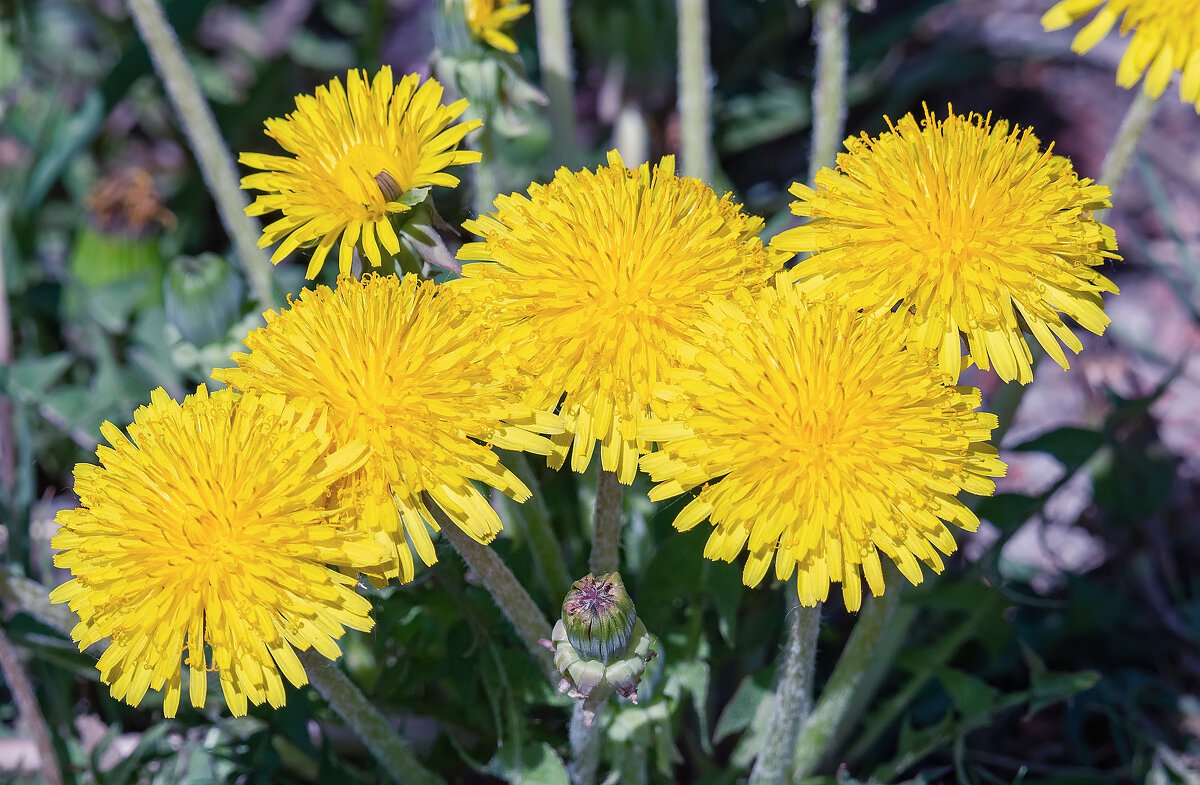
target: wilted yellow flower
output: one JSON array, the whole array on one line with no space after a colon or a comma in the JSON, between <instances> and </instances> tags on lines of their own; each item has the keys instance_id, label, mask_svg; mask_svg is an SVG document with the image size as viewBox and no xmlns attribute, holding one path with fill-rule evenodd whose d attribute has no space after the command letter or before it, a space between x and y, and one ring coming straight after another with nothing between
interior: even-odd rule
<instances>
[{"instance_id":1,"label":"wilted yellow flower","mask_svg":"<svg viewBox=\"0 0 1200 785\"><path fill-rule=\"evenodd\" d=\"M707 558L733 561L744 548L749 552L742 579L749 586L759 584L773 559L777 578L784 581L796 570L801 603L811 606L827 597L830 582L842 582L846 608L858 610L862 594L860 571L876 597L885 589L879 551L893 560L913 584L922 580L919 558L936 571L942 570L941 554L953 553L956 544L943 520L972 531L979 525L976 517L956 496L960 488L979 495L994 492L992 478L1005 472L994 448L985 443L997 422L994 415L973 411L981 402L975 388L946 386L932 354L904 347L905 323L899 314L862 315L827 300L807 307L802 294L780 277L776 287L713 306L713 321L702 330L708 341L687 369L678 370L656 396L661 419L642 424L641 437L659 443L659 450L642 458L642 466L658 484L649 495L655 502L704 486L674 519L676 528L686 531L708 517L715 526L704 553Z\"/></svg>"},{"instance_id":2,"label":"wilted yellow flower","mask_svg":"<svg viewBox=\"0 0 1200 785\"><path fill-rule=\"evenodd\" d=\"M371 629L370 602L355 593L353 580L326 566L332 563L354 569L385 557L377 545L339 527L319 503L330 484L361 464L366 451L358 444L331 451L326 419L312 408L289 408L281 396L238 395L227 389L210 394L203 385L180 405L159 388L152 393L150 405L137 409L127 437L108 421L100 429L111 447L98 447L99 465L77 464L74 485L81 507L58 513L55 563L75 576L50 594L52 602L66 602L82 619L71 633L82 649L108 637L112 643L98 661L101 679L116 697L137 706L148 689L166 689L163 714L174 717L181 697L181 656L189 667L191 705L204 706L208 670L216 670L231 713L245 715L248 703L282 706L286 698L280 672L296 687L308 682L294 649L313 649L336 660L343 628Z\"/></svg>"},{"instance_id":3,"label":"wilted yellow flower","mask_svg":"<svg viewBox=\"0 0 1200 785\"><path fill-rule=\"evenodd\" d=\"M497 380L498 349L460 295L411 275L404 277L367 275L360 281L344 275L335 290L324 286L304 291L286 310L266 312L267 325L245 338L250 352L233 355L239 367L215 370L213 376L239 389L281 393L291 399L315 401L328 420L336 444L362 442L371 452L361 468L333 486L331 505L348 510L361 528L387 547L390 557L383 567L363 570L374 580L412 580L415 566L408 542L427 566L437 561L428 528L438 529L422 497L426 492L452 521L480 543L490 542L501 529L500 519L473 482L482 482L523 502L531 493L500 461L490 446L547 454L552 443L533 431L549 432L561 427L553 415L511 402L511 395Z\"/></svg>"},{"instance_id":4,"label":"wilted yellow flower","mask_svg":"<svg viewBox=\"0 0 1200 785\"><path fill-rule=\"evenodd\" d=\"M458 258L490 262L464 265L463 277L449 285L469 291L499 327L496 338L509 344L511 361L527 384L533 408L552 408L560 402L566 432L555 436L550 466L561 467L573 441L572 469L582 472L589 464L597 440L601 441L601 465L629 484L636 474L638 453L647 446L636 434L637 420L646 412L652 389L673 362L680 343L688 343L709 299L726 296L739 286L761 286L779 266L780 258L767 252L755 236L764 223L697 179L676 177L673 157L630 171L615 151L608 154L609 166L578 172L560 169L549 185L530 185L528 197L518 194L496 198L497 212L463 224L486 241L463 245Z\"/></svg>"},{"instance_id":5,"label":"wilted yellow flower","mask_svg":"<svg viewBox=\"0 0 1200 785\"><path fill-rule=\"evenodd\" d=\"M444 171L449 166L479 162L479 152L457 149L466 134L481 125L480 119L452 125L468 106L466 99L442 106L443 87L433 78L418 86L419 76L411 73L394 86L391 68L385 65L371 82L364 71L349 71L345 88L337 77L316 89L315 96L298 95L296 112L266 121L266 133L294 157L243 152L239 162L263 171L243 178L241 187L263 191L246 211L253 216L281 210L283 216L265 228L260 247L281 243L271 258L275 264L299 247L316 244L305 275L314 279L333 245L340 240L339 271L349 273L356 243L373 266L382 264L380 245L392 256L400 251L400 241L390 219L423 200L430 186L456 187L460 179Z\"/></svg>"},{"instance_id":6,"label":"wilted yellow flower","mask_svg":"<svg viewBox=\"0 0 1200 785\"><path fill-rule=\"evenodd\" d=\"M1097 45L1121 18L1120 35L1124 36L1133 30L1133 36L1118 66L1117 84L1130 89L1146 73L1143 90L1152 97L1160 97L1175 71L1182 72L1180 94L1183 101L1194 104L1200 112L1200 7L1195 0L1063 0L1051 8L1041 19L1046 31L1064 28L1098 8L1100 12L1074 37L1071 49L1080 55Z\"/></svg>"},{"instance_id":7,"label":"wilted yellow flower","mask_svg":"<svg viewBox=\"0 0 1200 785\"><path fill-rule=\"evenodd\" d=\"M846 307L874 312L906 310L910 338L923 348L938 350L942 369L956 380L962 366L962 336L970 358L983 370L993 366L1001 379L1032 381L1032 355L1021 330L1027 329L1064 369L1069 365L1059 342L1077 353L1083 346L1060 317L1065 314L1093 333L1102 333L1110 321L1103 309L1102 292L1117 292L1117 287L1094 268L1117 257L1114 230L1096 220L1092 211L1108 206L1109 188L1078 177L1067 159L1042 149L1034 133L977 115L961 116L951 113L941 122L927 112L921 125L909 114L877 138L848 138L835 170L824 168L816 175L816 189L794 183L792 212L814 220L776 236L771 246L790 252L811 252L792 272L804 292L815 298L832 297Z\"/></svg>"},{"instance_id":8,"label":"wilted yellow flower","mask_svg":"<svg viewBox=\"0 0 1200 785\"><path fill-rule=\"evenodd\" d=\"M518 50L516 43L504 30L529 12L531 6L518 0L466 0L466 8L468 25L472 33L490 45L505 52L514 53Z\"/></svg>"}]
</instances>

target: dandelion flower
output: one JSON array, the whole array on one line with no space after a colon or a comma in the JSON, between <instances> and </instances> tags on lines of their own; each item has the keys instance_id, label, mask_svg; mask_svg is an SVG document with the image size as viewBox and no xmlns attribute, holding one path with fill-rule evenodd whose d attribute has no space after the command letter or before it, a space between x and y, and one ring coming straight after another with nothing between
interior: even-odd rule
<instances>
[{"instance_id":1,"label":"dandelion flower","mask_svg":"<svg viewBox=\"0 0 1200 785\"><path fill-rule=\"evenodd\" d=\"M426 492L453 521L478 542L489 543L501 529L500 519L473 482L482 482L522 502L532 494L503 464L490 446L548 454L552 443L533 431L547 432L559 427L553 415L513 403L511 393L497 380L498 348L480 332L485 326L466 309L465 299L430 282L367 274L361 281L343 275L335 290L325 286L303 291L287 310L266 312L267 325L245 338L250 353L235 353L236 368L215 370L213 376L238 389L281 393L289 398L314 400L327 417L337 444L360 442L371 448L364 466L335 485L331 493L333 505L353 510L362 529L387 547L390 557L384 566L363 571L375 581L412 579L415 567L410 546L427 566L437 561L428 528L438 529L422 497Z\"/></svg>"},{"instance_id":2,"label":"dandelion flower","mask_svg":"<svg viewBox=\"0 0 1200 785\"><path fill-rule=\"evenodd\" d=\"M294 650L313 649L333 660L341 654L337 641L345 628L370 630L370 602L355 593L353 580L329 568L328 564L357 565L382 559L378 546L339 528L319 503L330 484L363 461L361 444L331 451L327 422L313 409L288 408L281 396L238 395L227 389L210 394L203 385L179 405L160 388L152 393L150 404L137 410L127 436L108 421L100 429L111 446L97 448L100 465L80 464L75 467L75 488L81 507L59 513L55 563L75 576L50 594L52 602L66 602L82 619L71 633L82 649L106 638L112 642L98 662L101 679L116 697L137 706L148 689L165 689L164 715L175 716L181 694L181 657L190 669L191 705L204 706L208 670L216 670L228 706L236 717L246 713L248 703L282 706L286 698L280 674L299 687L308 681Z\"/></svg>"},{"instance_id":3,"label":"dandelion flower","mask_svg":"<svg viewBox=\"0 0 1200 785\"><path fill-rule=\"evenodd\" d=\"M1175 71L1182 72L1180 94L1183 101L1194 104L1200 112L1200 7L1195 0L1064 0L1051 8L1041 19L1045 30L1063 29L1099 7L1098 13L1073 39L1071 50L1081 54L1096 46L1122 17L1120 33L1123 37L1133 30L1133 36L1118 66L1117 84L1130 89L1144 74L1143 91L1154 98L1161 96Z\"/></svg>"},{"instance_id":4,"label":"dandelion flower","mask_svg":"<svg viewBox=\"0 0 1200 785\"><path fill-rule=\"evenodd\" d=\"M763 226L761 219L747 215L727 196L719 197L700 180L675 176L673 158L667 157L653 169L647 164L630 171L614 150L607 166L575 173L561 168L549 185L530 185L529 194L498 197L496 213L463 224L485 241L463 245L458 258L491 263L464 265L463 278L450 283L484 304L527 382L534 408L554 407L562 398L561 415L567 430L555 437L549 465L560 467L573 443L572 468L580 473L589 465L597 439L601 444L601 465L628 485L636 474L638 453L647 447L636 435L637 420L646 412L652 389L674 360L678 344L688 342L708 300L726 296L740 286L761 287L779 266L780 255L767 252L755 235Z\"/></svg>"},{"instance_id":5,"label":"dandelion flower","mask_svg":"<svg viewBox=\"0 0 1200 785\"><path fill-rule=\"evenodd\" d=\"M981 404L978 389L946 386L932 354L904 347L905 324L899 314L863 315L826 300L806 307L802 294L780 277L777 287L713 307L714 320L702 331L708 340L689 367L677 371L655 399L662 418L642 424L641 437L659 443L659 450L642 458L642 467L659 484L649 494L655 502L704 486L676 517L674 527L686 531L708 517L715 526L704 556L732 562L744 548L749 552L742 579L749 587L759 584L773 559L777 578L784 581L797 571L801 603L810 606L826 599L831 582L842 582L846 608L858 610L862 594L860 571L876 597L885 589L879 551L890 558L913 584L923 579L918 559L940 572L942 555L955 551L955 541L943 520L973 531L979 520L956 496L960 488L979 495L994 492L992 478L1005 472L995 449L985 443L996 424L995 415L972 411Z\"/></svg>"},{"instance_id":6,"label":"dandelion flower","mask_svg":"<svg viewBox=\"0 0 1200 785\"><path fill-rule=\"evenodd\" d=\"M350 271L353 250L358 243L372 266L382 265L380 246L392 256L400 252L400 241L390 219L422 201L429 186L456 186L460 179L444 171L449 166L479 162L480 153L457 148L467 133L481 125L480 119L452 125L468 106L466 99L443 106L443 86L431 78L418 86L419 76L411 73L394 85L390 67L385 66L370 81L364 71L349 71L345 87L337 77L311 95L296 96L297 110L285 117L266 120L266 133L294 157L243 152L239 162L262 171L243 178L241 187L263 191L246 211L253 216L279 211L283 215L264 229L260 247L280 243L271 259L275 264L301 246L316 245L305 275L314 279L335 243L340 241L339 270L344 274Z\"/></svg>"},{"instance_id":7,"label":"dandelion flower","mask_svg":"<svg viewBox=\"0 0 1200 785\"><path fill-rule=\"evenodd\" d=\"M518 50L516 43L504 30L529 12L531 5L515 0L467 0L466 12L468 25L473 35L484 40L488 44L505 52L514 53Z\"/></svg>"},{"instance_id":8,"label":"dandelion flower","mask_svg":"<svg viewBox=\"0 0 1200 785\"><path fill-rule=\"evenodd\" d=\"M1032 133L978 115L960 116L952 112L941 122L927 112L923 125L908 114L878 138L849 138L836 170L822 169L816 177L816 189L794 183L792 212L814 220L777 236L772 245L784 251L812 253L793 269L802 290L814 298L835 297L843 306L872 312L899 309L909 312L910 336L921 348L938 350L942 369L956 380L963 364L960 334L966 341L969 359L985 370L992 366L1003 380L1032 381L1032 355L1021 330L1027 329L1064 369L1069 365L1059 342L1077 353L1083 346L1062 319L1064 314L1092 333L1102 334L1108 323L1101 294L1118 288L1094 268L1116 256L1114 230L1096 220L1093 211L1108 206L1108 188L1078 177L1067 159L1044 149Z\"/></svg>"}]
</instances>

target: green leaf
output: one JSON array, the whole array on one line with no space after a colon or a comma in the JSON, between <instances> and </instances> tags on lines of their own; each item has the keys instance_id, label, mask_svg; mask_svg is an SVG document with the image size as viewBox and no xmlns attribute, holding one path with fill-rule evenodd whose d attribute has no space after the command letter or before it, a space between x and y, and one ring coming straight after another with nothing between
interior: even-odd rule
<instances>
[{"instance_id":1,"label":"green leaf","mask_svg":"<svg viewBox=\"0 0 1200 785\"><path fill-rule=\"evenodd\" d=\"M719 716L713 735L713 743L718 744L731 735L742 731L751 726L757 716L769 714L774 678L774 668L760 670L754 674L744 678ZM768 704L764 710L764 703Z\"/></svg>"},{"instance_id":2,"label":"green leaf","mask_svg":"<svg viewBox=\"0 0 1200 785\"><path fill-rule=\"evenodd\" d=\"M7 367L0 369L0 388L16 399L28 402L35 400L54 384L63 373L69 368L73 361L72 357L63 351L54 354L17 360Z\"/></svg>"},{"instance_id":3,"label":"green leaf","mask_svg":"<svg viewBox=\"0 0 1200 785\"><path fill-rule=\"evenodd\" d=\"M937 668L937 675L957 709L964 718L971 718L990 713L995 706L1000 692L976 677L967 674L959 670L947 667Z\"/></svg>"},{"instance_id":4,"label":"green leaf","mask_svg":"<svg viewBox=\"0 0 1200 785\"><path fill-rule=\"evenodd\" d=\"M486 768L487 773L500 777L515 785L570 785L566 768L561 759L548 743L523 747L517 755L505 755L503 748Z\"/></svg>"},{"instance_id":5,"label":"green leaf","mask_svg":"<svg viewBox=\"0 0 1200 785\"><path fill-rule=\"evenodd\" d=\"M1029 708L1024 719L1030 718L1048 706L1068 699L1079 693L1090 689L1098 683L1100 678L1099 672L1092 670L1064 673L1056 673L1049 671L1040 657L1028 646L1022 645L1022 652L1030 671L1031 686L1029 692Z\"/></svg>"},{"instance_id":6,"label":"green leaf","mask_svg":"<svg viewBox=\"0 0 1200 785\"><path fill-rule=\"evenodd\" d=\"M1105 439L1102 433L1086 429L1070 427L1064 427L1043 434L1014 448L1015 451L1028 452L1042 452L1050 454L1062 463L1068 473L1073 473L1095 454L1104 444Z\"/></svg>"},{"instance_id":7,"label":"green leaf","mask_svg":"<svg viewBox=\"0 0 1200 785\"><path fill-rule=\"evenodd\" d=\"M80 149L92 140L99 129L105 113L105 103L99 91L93 89L85 97L78 110L70 117L60 123L52 133L46 148L32 168L22 207L27 214L38 207L67 165Z\"/></svg>"},{"instance_id":8,"label":"green leaf","mask_svg":"<svg viewBox=\"0 0 1200 785\"><path fill-rule=\"evenodd\" d=\"M975 513L980 519L989 521L1003 533L1013 532L1040 510L1044 500L1015 493L1002 493L980 499L975 508Z\"/></svg>"}]
</instances>

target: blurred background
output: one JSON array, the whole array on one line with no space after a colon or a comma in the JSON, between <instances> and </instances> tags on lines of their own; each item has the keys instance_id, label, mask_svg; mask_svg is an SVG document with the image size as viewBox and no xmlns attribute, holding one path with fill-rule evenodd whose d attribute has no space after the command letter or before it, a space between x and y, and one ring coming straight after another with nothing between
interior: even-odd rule
<instances>
[{"instance_id":1,"label":"blurred background","mask_svg":"<svg viewBox=\"0 0 1200 785\"><path fill-rule=\"evenodd\" d=\"M1170 87L1109 212L1124 260L1105 271L1122 289L1106 306L1114 322L1103 337L1088 336L1069 374L1043 362L1002 445L1010 468L997 496L978 502L982 531L964 535L946 576L906 592L901 608L910 618L871 703L859 707L819 774L827 781L1010 783L1200 783L1200 231L1200 117ZM124 425L157 385L179 397L222 364L258 319L202 179L144 49L120 0L4 0L0 7L0 295L0 540L5 571L53 587L65 580L51 565L54 513L75 504L70 488L73 463L93 460L101 420ZM438 0L179 0L165 5L232 151L275 151L262 122L292 110L295 96L355 67L434 74L454 89L475 73L493 74L505 113L490 135L489 181L436 193L447 236L492 197L553 176L532 13L514 27L517 56L492 55L492 72L465 60L445 39ZM644 477L626 500L630 520L624 556L640 614L664 642L649 701L607 712L605 749L620 781L732 783L745 776L765 723L785 613L781 586L741 587L739 566L701 562L705 531L671 532L673 513L646 502ZM880 0L873 12L851 14L848 134L876 134L908 111L977 111L1029 127L1094 178L1133 94L1113 84L1125 42L1113 34L1083 58L1068 50L1076 29L1046 34L1038 22L1051 0ZM451 782L559 783L569 703L555 696L454 553L409 584L375 592L377 629L347 636L345 662L350 675L401 728L427 763ZM69 783L374 783L385 778L311 691L290 691L287 707L231 720L218 701L165 722L153 694L137 710L111 700L88 656L8 589L2 620L54 737L56 763ZM788 185L807 176L813 62L810 11L791 0L710 0L716 188L732 191L775 232L790 225ZM623 134L643 140L650 158L677 151L675 8L672 0L574 0L575 110L587 166L595 165ZM588 512L595 477L538 472L571 578L586 571ZM5 684L0 686L0 782L42 782L35 746ZM521 511L508 505L506 535L495 546L553 617L565 587L523 545ZM817 675L824 680L854 621L835 602L825 610ZM304 263L293 259L275 269L281 292L299 291ZM983 387L986 409L1006 394L988 374L963 381Z\"/></svg>"}]
</instances>

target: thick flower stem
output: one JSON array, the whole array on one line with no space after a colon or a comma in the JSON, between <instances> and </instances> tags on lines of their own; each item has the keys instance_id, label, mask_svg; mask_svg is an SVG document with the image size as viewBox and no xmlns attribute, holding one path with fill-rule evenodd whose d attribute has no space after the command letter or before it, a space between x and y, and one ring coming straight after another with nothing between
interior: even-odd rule
<instances>
[{"instance_id":1,"label":"thick flower stem","mask_svg":"<svg viewBox=\"0 0 1200 785\"><path fill-rule=\"evenodd\" d=\"M310 648L297 654L313 686L325 699L329 705L356 735L395 782L401 785L445 785L443 780L422 766L408 746L395 732L381 713L373 707L350 679L338 669L337 665Z\"/></svg>"},{"instance_id":2,"label":"thick flower stem","mask_svg":"<svg viewBox=\"0 0 1200 785\"><path fill-rule=\"evenodd\" d=\"M34 689L22 667L15 647L0 627L0 669L18 711L33 739L40 760L39 769L41 781L47 785L61 785L64 781L55 756L48 726L40 709Z\"/></svg>"},{"instance_id":3,"label":"thick flower stem","mask_svg":"<svg viewBox=\"0 0 1200 785\"><path fill-rule=\"evenodd\" d=\"M572 41L569 16L569 0L536 0L534 8L543 86L549 100L549 111L552 135L551 148L554 166L575 167L579 155L576 137L574 106Z\"/></svg>"},{"instance_id":4,"label":"thick flower stem","mask_svg":"<svg viewBox=\"0 0 1200 785\"><path fill-rule=\"evenodd\" d=\"M622 490L621 485L615 473L601 470L597 481L593 537L589 565L590 572L597 576L619 570L619 552L622 515Z\"/></svg>"},{"instance_id":5,"label":"thick flower stem","mask_svg":"<svg viewBox=\"0 0 1200 785\"><path fill-rule=\"evenodd\" d=\"M275 303L271 264L257 244L259 231L254 221L244 214L249 201L241 190L235 165L180 45L157 0L127 0L127 5L141 37L149 52L194 153L204 179L214 199L219 216L231 240L256 300L264 309Z\"/></svg>"},{"instance_id":6,"label":"thick flower stem","mask_svg":"<svg viewBox=\"0 0 1200 785\"><path fill-rule=\"evenodd\" d=\"M479 544L451 521L430 499L426 497L426 503L433 514L443 534L489 591L494 601L508 619L537 662L548 675L555 673L552 653L539 642L550 637L551 626L529 594L509 569L490 547Z\"/></svg>"},{"instance_id":7,"label":"thick flower stem","mask_svg":"<svg viewBox=\"0 0 1200 785\"><path fill-rule=\"evenodd\" d=\"M845 0L814 0L813 38L816 45L816 71L812 102L812 131L809 183L821 168L835 166L837 152L843 139L844 125L847 111L846 90L848 62L847 11Z\"/></svg>"},{"instance_id":8,"label":"thick flower stem","mask_svg":"<svg viewBox=\"0 0 1200 785\"><path fill-rule=\"evenodd\" d=\"M591 723L588 722L588 709L583 701L577 701L573 708L568 733L571 752L571 758L568 768L568 772L572 785L594 785L600 761L600 735L597 731L601 706L597 706Z\"/></svg>"},{"instance_id":9,"label":"thick flower stem","mask_svg":"<svg viewBox=\"0 0 1200 785\"><path fill-rule=\"evenodd\" d=\"M1117 135L1104 160L1098 182L1108 187L1115 194L1133 158L1140 140L1150 123L1157 105L1157 99L1148 95L1142 90L1135 90L1135 96L1121 123Z\"/></svg>"},{"instance_id":10,"label":"thick flower stem","mask_svg":"<svg viewBox=\"0 0 1200 785\"><path fill-rule=\"evenodd\" d=\"M793 583L789 582L790 609L788 615L788 636L775 695L775 701L767 729L763 748L753 766L749 781L750 785L780 785L786 778L800 728L807 716L811 706L812 686L820 618L821 606L805 607L800 604Z\"/></svg>"},{"instance_id":11,"label":"thick flower stem","mask_svg":"<svg viewBox=\"0 0 1200 785\"><path fill-rule=\"evenodd\" d=\"M711 135L711 101L712 81L709 50L709 26L707 0L677 0L678 57L679 61L678 78L681 171L685 175L711 183L714 169L714 160Z\"/></svg>"},{"instance_id":12,"label":"thick flower stem","mask_svg":"<svg viewBox=\"0 0 1200 785\"><path fill-rule=\"evenodd\" d=\"M887 629L887 623L899 604L900 586L893 586L880 597L870 600L860 615L831 676L813 710L803 725L795 750L792 776L794 780L799 780L813 773L827 752L829 745L855 702L857 693L871 669L875 649Z\"/></svg>"}]
</instances>

